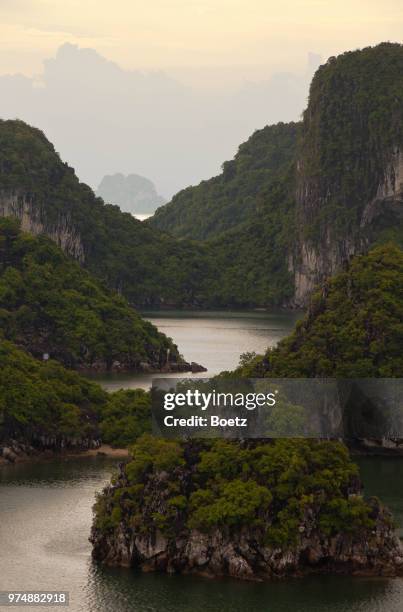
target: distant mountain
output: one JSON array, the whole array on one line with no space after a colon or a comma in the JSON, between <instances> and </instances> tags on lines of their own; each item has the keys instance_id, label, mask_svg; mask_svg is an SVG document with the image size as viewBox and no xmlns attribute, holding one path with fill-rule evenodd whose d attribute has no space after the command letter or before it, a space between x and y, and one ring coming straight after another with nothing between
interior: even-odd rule
<instances>
[{"instance_id":1,"label":"distant mountain","mask_svg":"<svg viewBox=\"0 0 403 612\"><path fill-rule=\"evenodd\" d=\"M115 173L117 174L104 176L98 188L97 195L103 198L105 202L118 205L123 212L127 212L134 215L154 213L156 209L166 203L165 199L158 194L152 181L146 178L136 174L130 174L126 176L120 173Z\"/></svg>"},{"instance_id":2,"label":"distant mountain","mask_svg":"<svg viewBox=\"0 0 403 612\"><path fill-rule=\"evenodd\" d=\"M22 230L35 234L46 234L68 255L78 260L80 264L109 287L127 298L132 305L142 306L175 305L180 306L204 303L203 290L200 286L204 278L209 276L205 247L184 241L180 241L147 226L116 206L105 204L87 185L80 183L72 168L65 164L42 132L20 121L0 121L0 216L20 218Z\"/></svg>"}]
</instances>

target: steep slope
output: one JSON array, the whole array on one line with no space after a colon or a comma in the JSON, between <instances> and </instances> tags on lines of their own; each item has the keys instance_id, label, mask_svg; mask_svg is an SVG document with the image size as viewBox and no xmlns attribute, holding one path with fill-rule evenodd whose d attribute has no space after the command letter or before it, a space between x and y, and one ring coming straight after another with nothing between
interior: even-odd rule
<instances>
[{"instance_id":1,"label":"steep slope","mask_svg":"<svg viewBox=\"0 0 403 612\"><path fill-rule=\"evenodd\" d=\"M231 228L239 230L236 239L243 255L249 242L257 264L249 255L246 278L253 277L261 283L277 274L274 284L289 288L276 293L284 302L304 307L316 286L343 267L354 254L366 252L372 245L390 240L403 244L403 45L384 43L377 46L332 57L316 72L311 85L308 107L304 113L302 124L281 124L260 130L241 146L235 160L224 163L222 175L178 193L170 203L158 210L149 223L178 236L208 240L222 238L223 246L217 253L230 263L231 248L226 247L226 231ZM287 240L280 243L266 230L274 226L287 235ZM282 183L282 193L278 193L276 202L267 200L274 183ZM249 293L254 303L262 305L253 289ZM235 254L235 264L242 266L242 259ZM288 216L282 215L286 198L290 201L285 207ZM263 250L267 264L259 257ZM272 263L274 256L278 264L274 269ZM270 291L265 291L265 298L270 297ZM260 214L265 205L267 214Z\"/></svg>"},{"instance_id":2,"label":"steep slope","mask_svg":"<svg viewBox=\"0 0 403 612\"><path fill-rule=\"evenodd\" d=\"M304 304L314 287L336 271L353 255L364 251L376 241L393 238L403 243L403 45L384 43L377 46L332 57L316 73L311 84L308 107L304 114L297 166L296 188L298 240L294 253L292 268L295 273L296 303Z\"/></svg>"},{"instance_id":3,"label":"steep slope","mask_svg":"<svg viewBox=\"0 0 403 612\"><path fill-rule=\"evenodd\" d=\"M31 127L20 121L0 121L0 216L15 216L21 220L22 229L36 234L45 233L67 253L75 258L110 287L125 295L133 303L139 305L158 305L166 303L181 305L191 305L203 297L200 288L209 271L205 248L186 242L179 242L141 223L128 214L123 214L117 206L105 205L101 199L96 197L89 187L79 182L72 168L62 162L51 144L40 130Z\"/></svg>"},{"instance_id":4,"label":"steep slope","mask_svg":"<svg viewBox=\"0 0 403 612\"><path fill-rule=\"evenodd\" d=\"M11 219L0 219L0 326L5 336L38 357L46 353L69 367L105 369L161 369L185 367L176 346L152 325L141 318L125 299L105 288L76 262L69 258L52 242L45 236L36 237L20 231L18 221Z\"/></svg>"},{"instance_id":5,"label":"steep slope","mask_svg":"<svg viewBox=\"0 0 403 612\"><path fill-rule=\"evenodd\" d=\"M329 60L315 74L302 124L278 124L256 132L240 149L234 160L224 163L223 174L181 192L144 225L114 207L106 205L76 179L73 171L61 162L43 134L19 122L0 122L0 215L13 214L22 219L23 228L46 233L109 286L124 294L132 303L140 305L215 306L269 306L275 304L305 306L315 288L344 266L354 255L367 252L373 245L392 240L403 243L403 45L384 43L376 47L350 52Z\"/></svg>"},{"instance_id":6,"label":"steep slope","mask_svg":"<svg viewBox=\"0 0 403 612\"><path fill-rule=\"evenodd\" d=\"M273 183L282 175L294 159L298 128L297 123L280 123L256 131L245 143L241 144L234 159L224 163L221 174L209 180L203 181L197 186L187 188L175 195L171 202L157 210L155 214L148 222L152 226L169 232L178 237L203 240L221 233L251 219L258 210L259 196L270 188Z\"/></svg>"},{"instance_id":7,"label":"steep slope","mask_svg":"<svg viewBox=\"0 0 403 612\"><path fill-rule=\"evenodd\" d=\"M248 141L241 145L234 160L224 163L222 174L195 187L191 187L181 192L167 205L159 209L146 223L171 232L175 236L203 239L209 255L210 269L214 272L206 283L204 294L208 296L208 303L223 307L230 305L241 307L264 307L281 304L290 301L293 295L292 275L288 268L288 253L292 246L294 235L295 185L293 172L298 128L298 123L280 124L256 131Z\"/></svg>"},{"instance_id":8,"label":"steep slope","mask_svg":"<svg viewBox=\"0 0 403 612\"><path fill-rule=\"evenodd\" d=\"M253 177L259 176L259 193L254 202L256 213L252 220L240 223L206 243L198 243L172 237L134 219L131 215L122 213L117 206L106 205L86 186L79 183L72 169L62 163L52 146L41 132L19 121L0 122L0 215L16 217L21 220L22 228L36 234L44 233L107 285L127 297L131 303L142 306L264 306L281 303L292 296L291 276L287 268L286 246L291 236L292 178L289 173L289 165L284 160L291 156L291 150L275 149L278 143L295 139L296 126L277 126L274 132L277 138L259 133L252 139L261 145L254 148L262 150L262 142L268 139L273 149L267 157L280 160L275 173L259 167L258 153L249 163L246 153L242 154L243 161L253 167ZM253 187L255 179L251 179L248 189Z\"/></svg>"},{"instance_id":9,"label":"steep slope","mask_svg":"<svg viewBox=\"0 0 403 612\"><path fill-rule=\"evenodd\" d=\"M294 219L295 215L295 203L292 191L293 175L289 167L260 192L255 201L256 211L252 218L210 239L205 242L216 271L215 276L209 281L209 293L216 304L224 306L230 304L241 307L266 307L272 305L281 305L291 300L294 292L293 278L288 268L288 253L295 235Z\"/></svg>"},{"instance_id":10,"label":"steep slope","mask_svg":"<svg viewBox=\"0 0 403 612\"><path fill-rule=\"evenodd\" d=\"M36 359L12 343L0 337L0 465L4 460L13 463L21 458L26 459L44 450L61 451L71 448L78 450L97 447L103 442L122 448L134 443L138 437L151 429L150 394L140 389L132 390L120 390L114 393L108 393L99 386L53 360L45 362Z\"/></svg>"},{"instance_id":11,"label":"steep slope","mask_svg":"<svg viewBox=\"0 0 403 612\"><path fill-rule=\"evenodd\" d=\"M246 376L288 377L329 377L350 378L403 377L403 251L392 243L374 248L366 255L356 256L347 269L333 277L323 288L321 292L314 295L310 308L305 318L298 322L294 333L280 342L276 348L268 350L265 356L255 358L237 372Z\"/></svg>"}]
</instances>

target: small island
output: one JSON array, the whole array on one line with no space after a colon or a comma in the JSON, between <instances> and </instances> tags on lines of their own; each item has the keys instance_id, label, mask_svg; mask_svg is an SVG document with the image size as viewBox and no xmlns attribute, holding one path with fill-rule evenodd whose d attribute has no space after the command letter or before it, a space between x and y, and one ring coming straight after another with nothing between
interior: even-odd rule
<instances>
[{"instance_id":1,"label":"small island","mask_svg":"<svg viewBox=\"0 0 403 612\"><path fill-rule=\"evenodd\" d=\"M144 571L162 571L170 573L193 573L210 577L227 576L250 580L263 580L316 572L384 576L392 576L403 573L403 548L395 532L391 515L376 498L364 499L357 467L350 459L346 447L337 441L293 440L228 442L224 440L179 442L156 439L145 433L131 449L132 458L98 497L94 508L95 516L91 537L94 558L108 565L138 568Z\"/></svg>"}]
</instances>

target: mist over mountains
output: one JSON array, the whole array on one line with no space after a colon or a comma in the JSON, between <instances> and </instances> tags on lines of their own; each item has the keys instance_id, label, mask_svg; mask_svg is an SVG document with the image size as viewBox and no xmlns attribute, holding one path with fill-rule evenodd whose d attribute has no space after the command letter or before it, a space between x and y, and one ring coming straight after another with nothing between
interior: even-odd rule
<instances>
[{"instance_id":1,"label":"mist over mountains","mask_svg":"<svg viewBox=\"0 0 403 612\"><path fill-rule=\"evenodd\" d=\"M151 179L164 197L168 198L182 188L218 173L223 159L233 157L239 143L246 139L254 130L272 122L297 120L306 104L309 83L315 69L320 62L320 56L309 54L306 70L302 73L284 73L268 74L267 80L247 83L237 88L225 91L211 87L196 89L163 72L146 72L124 70L92 49L86 49L67 43L59 48L55 57L45 61L42 74L31 78L20 74L0 76L0 117L5 118L20 118L44 130L54 143L61 156L76 168L80 179L96 188L104 175L118 172L129 174L135 169L137 173Z\"/></svg>"}]
</instances>

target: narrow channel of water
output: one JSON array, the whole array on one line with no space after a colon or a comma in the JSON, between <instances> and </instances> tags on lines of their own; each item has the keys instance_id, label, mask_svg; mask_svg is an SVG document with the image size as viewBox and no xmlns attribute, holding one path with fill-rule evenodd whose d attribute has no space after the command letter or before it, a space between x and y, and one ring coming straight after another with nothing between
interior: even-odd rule
<instances>
[{"instance_id":1,"label":"narrow channel of water","mask_svg":"<svg viewBox=\"0 0 403 612\"><path fill-rule=\"evenodd\" d=\"M225 370L234 369L239 363L240 354L247 352L263 353L269 346L273 346L292 331L296 322L301 316L301 312L277 310L268 312L210 311L159 311L143 313L145 318L149 320L168 336L172 338L187 361L194 361L207 368L208 372L186 375L193 377L213 376ZM149 389L153 379L159 376L155 374L122 374L95 374L90 377L112 391L121 388L139 388Z\"/></svg>"}]
</instances>

